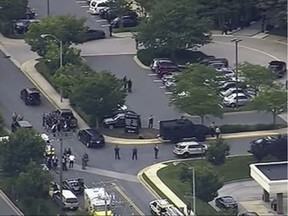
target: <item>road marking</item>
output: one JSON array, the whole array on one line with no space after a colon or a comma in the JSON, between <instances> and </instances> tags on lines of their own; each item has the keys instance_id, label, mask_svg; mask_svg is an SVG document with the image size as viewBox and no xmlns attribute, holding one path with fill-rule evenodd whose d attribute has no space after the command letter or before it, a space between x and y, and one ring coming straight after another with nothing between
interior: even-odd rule
<instances>
[{"instance_id":1,"label":"road marking","mask_svg":"<svg viewBox=\"0 0 288 216\"><path fill-rule=\"evenodd\" d=\"M148 74L148 76L157 76L157 74L153 74L155 73L151 74Z\"/></svg>"},{"instance_id":2,"label":"road marking","mask_svg":"<svg viewBox=\"0 0 288 216\"><path fill-rule=\"evenodd\" d=\"M172 92L165 92L165 95L172 95L174 93Z\"/></svg>"},{"instance_id":3,"label":"road marking","mask_svg":"<svg viewBox=\"0 0 288 216\"><path fill-rule=\"evenodd\" d=\"M162 89L166 88L166 86L161 86L158 88Z\"/></svg>"},{"instance_id":4,"label":"road marking","mask_svg":"<svg viewBox=\"0 0 288 216\"><path fill-rule=\"evenodd\" d=\"M97 23L102 22L107 22L107 20L103 19L99 19L101 20L96 20Z\"/></svg>"},{"instance_id":5,"label":"road marking","mask_svg":"<svg viewBox=\"0 0 288 216\"><path fill-rule=\"evenodd\" d=\"M276 57L266 52L253 48L249 47L239 44L238 46L242 48L243 48L256 52L266 55L278 61L279 61L281 60ZM233 43L218 41L216 41L214 40L215 43L228 45L233 46L235 46L235 44Z\"/></svg>"},{"instance_id":6,"label":"road marking","mask_svg":"<svg viewBox=\"0 0 288 216\"><path fill-rule=\"evenodd\" d=\"M113 183L112 183L114 187L118 192L118 193L122 195L125 200L136 210L138 214L142 216L143 214L143 216L145 215L138 207L125 193L117 184Z\"/></svg>"},{"instance_id":7,"label":"road marking","mask_svg":"<svg viewBox=\"0 0 288 216\"><path fill-rule=\"evenodd\" d=\"M80 0L75 2L79 4L86 3L88 2L84 0L82 1Z\"/></svg>"},{"instance_id":8,"label":"road marking","mask_svg":"<svg viewBox=\"0 0 288 216\"><path fill-rule=\"evenodd\" d=\"M101 27L109 27L111 25L109 24L103 24L105 25L101 25Z\"/></svg>"},{"instance_id":9,"label":"road marking","mask_svg":"<svg viewBox=\"0 0 288 216\"><path fill-rule=\"evenodd\" d=\"M82 5L81 8L89 8L89 6L87 5Z\"/></svg>"},{"instance_id":10,"label":"road marking","mask_svg":"<svg viewBox=\"0 0 288 216\"><path fill-rule=\"evenodd\" d=\"M154 83L158 83L162 82L162 80L153 80Z\"/></svg>"}]
</instances>

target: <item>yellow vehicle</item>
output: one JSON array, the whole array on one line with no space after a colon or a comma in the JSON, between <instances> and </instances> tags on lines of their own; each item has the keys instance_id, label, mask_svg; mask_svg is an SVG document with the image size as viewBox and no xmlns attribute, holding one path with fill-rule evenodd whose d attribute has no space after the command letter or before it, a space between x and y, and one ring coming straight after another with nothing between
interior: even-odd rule
<instances>
[{"instance_id":1,"label":"yellow vehicle","mask_svg":"<svg viewBox=\"0 0 288 216\"><path fill-rule=\"evenodd\" d=\"M97 187L95 188L90 188L84 189L84 201L85 209L89 215L94 216L113 216L113 214L111 208L111 201L112 197L106 192L105 188L101 187Z\"/></svg>"}]
</instances>

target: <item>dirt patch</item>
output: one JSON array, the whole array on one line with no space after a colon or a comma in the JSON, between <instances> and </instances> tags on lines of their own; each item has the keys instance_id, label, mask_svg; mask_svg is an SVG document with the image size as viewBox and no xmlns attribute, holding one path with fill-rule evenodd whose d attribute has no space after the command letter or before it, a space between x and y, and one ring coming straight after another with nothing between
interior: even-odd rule
<instances>
[{"instance_id":1,"label":"dirt patch","mask_svg":"<svg viewBox=\"0 0 288 216\"><path fill-rule=\"evenodd\" d=\"M125 133L124 128L110 129L103 128L99 129L103 134L108 136L120 138L133 139L139 139L139 138L141 135L143 139L150 139L157 138L158 133L159 135L159 130L155 129L145 128L140 129L140 130L139 134L127 133Z\"/></svg>"}]
</instances>

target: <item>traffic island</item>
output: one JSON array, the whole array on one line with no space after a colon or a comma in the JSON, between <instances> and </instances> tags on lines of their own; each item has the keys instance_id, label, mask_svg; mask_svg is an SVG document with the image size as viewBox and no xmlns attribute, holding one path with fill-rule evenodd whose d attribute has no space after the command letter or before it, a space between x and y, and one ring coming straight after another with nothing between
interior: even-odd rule
<instances>
[{"instance_id":1,"label":"traffic island","mask_svg":"<svg viewBox=\"0 0 288 216\"><path fill-rule=\"evenodd\" d=\"M125 133L125 130L122 128L109 129L107 128L100 128L99 130L105 135L111 137L127 139L157 139L157 135L159 134L159 130L155 129L147 128L141 128L139 132L139 134L131 133Z\"/></svg>"}]
</instances>

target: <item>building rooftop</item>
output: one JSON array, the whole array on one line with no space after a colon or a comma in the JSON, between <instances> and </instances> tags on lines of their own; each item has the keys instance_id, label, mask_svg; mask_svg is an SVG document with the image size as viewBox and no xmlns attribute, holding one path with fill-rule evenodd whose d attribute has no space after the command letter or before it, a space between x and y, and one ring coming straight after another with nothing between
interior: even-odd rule
<instances>
[{"instance_id":1,"label":"building rooftop","mask_svg":"<svg viewBox=\"0 0 288 216\"><path fill-rule=\"evenodd\" d=\"M256 166L268 179L273 181L282 180L288 180L287 173L287 167L288 163L280 163L276 164L270 163L272 164L256 164Z\"/></svg>"}]
</instances>

